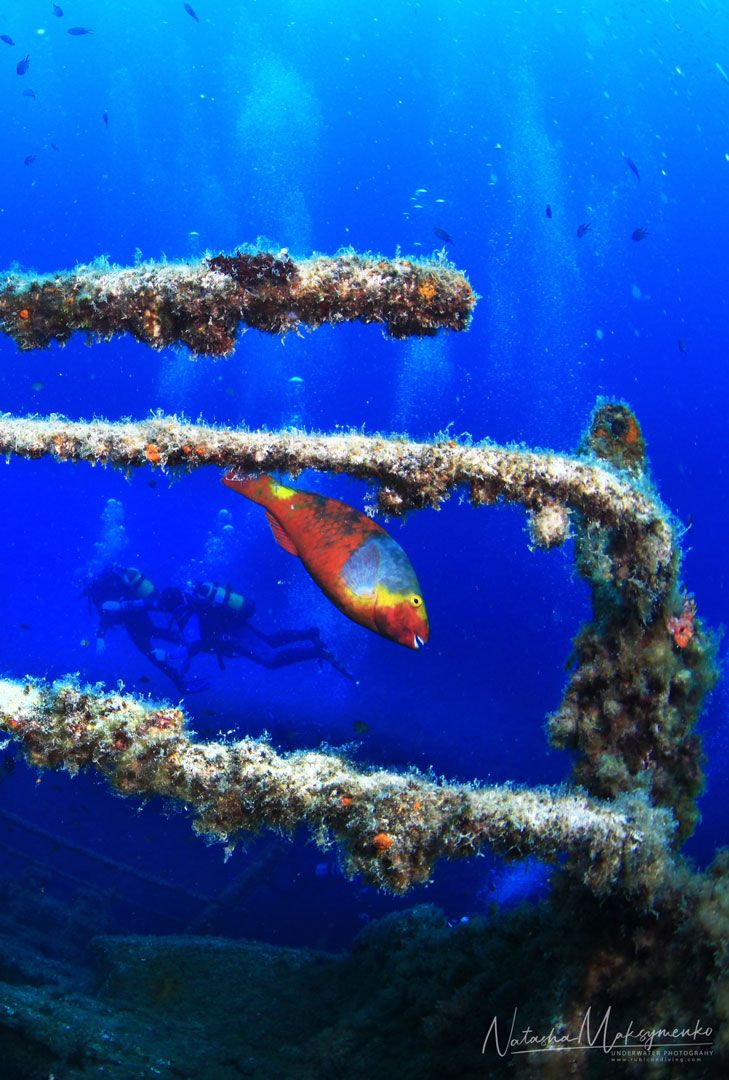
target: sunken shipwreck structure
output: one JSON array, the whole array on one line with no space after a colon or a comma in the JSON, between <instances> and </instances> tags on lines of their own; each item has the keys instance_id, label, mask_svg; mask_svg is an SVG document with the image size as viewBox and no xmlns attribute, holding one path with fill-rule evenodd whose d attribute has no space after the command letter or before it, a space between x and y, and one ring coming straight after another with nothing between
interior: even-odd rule
<instances>
[{"instance_id":1,"label":"sunken shipwreck structure","mask_svg":"<svg viewBox=\"0 0 729 1080\"><path fill-rule=\"evenodd\" d=\"M596 1028L609 1007L611 1029L624 1031L646 1003L668 1029L693 1031L699 1017L710 1018L712 1054L692 1064L692 1076L726 1076L729 1026L729 856L721 850L705 873L693 870L680 851L698 821L696 800L702 788L702 749L694 726L717 676L716 639L681 583L680 529L652 486L640 422L624 402L600 401L574 452L558 453L443 440L420 442L359 434L237 430L185 423L170 415L119 423L58 417L0 416L0 450L5 456L184 472L210 466L297 475L303 469L353 476L372 485L378 510L392 516L439 505L454 492L465 493L475 513L504 501L524 506L532 545L552 549L575 537L576 569L591 589L592 617L577 633L569 680L546 725L550 743L573 756L572 784L561 788L451 784L420 774L361 768L334 752L279 752L256 738L207 743L191 736L183 709L68 679L5 678L0 681L0 726L37 769L96 770L121 795L156 795L188 810L196 833L231 844L250 832L306 830L322 848L336 844L344 872L396 894L429 879L438 860L468 858L487 848L509 860L531 855L556 866L548 900L450 929L436 908L422 907L372 923L346 957L207 938L97 938L97 968L82 977L58 965L50 971L5 939L0 967L0 1054L14 1076L205 1077L335 1077L616 1076L684 1077L684 1061L618 1065L609 1052L565 1055L565 1041L590 1015ZM295 262L286 252L237 253L190 264L85 267L45 277L7 275L0 287L0 328L27 351L83 331L92 339L128 332L156 349L180 341L199 354L228 355L240 323L277 334L349 319L380 323L395 337L467 328L476 299L465 277L446 264L343 255ZM487 1016L510 1014L516 1000L528 1009L519 1026L552 1033L552 1045L537 1055L481 1054ZM274 1030L274 1017L286 1013L287 1031Z\"/></svg>"}]
</instances>

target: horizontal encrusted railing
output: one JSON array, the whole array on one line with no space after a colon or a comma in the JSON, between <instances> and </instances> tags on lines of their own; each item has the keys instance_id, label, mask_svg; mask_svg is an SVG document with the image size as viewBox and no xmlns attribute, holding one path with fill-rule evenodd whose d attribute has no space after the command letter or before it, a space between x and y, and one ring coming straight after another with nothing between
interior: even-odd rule
<instances>
[{"instance_id":1,"label":"horizontal encrusted railing","mask_svg":"<svg viewBox=\"0 0 729 1080\"><path fill-rule=\"evenodd\" d=\"M287 253L258 252L204 259L193 263L149 263L127 268L98 263L48 275L9 273L0 279L0 329L14 339L22 350L45 347L53 340L64 342L77 330L105 339L124 332L157 349L183 343L196 353L222 356L233 352L239 325L281 335L305 325L311 328L348 321L383 324L391 337L432 336L440 329L462 330L468 327L477 298L464 275L442 261L364 256L349 252L294 261Z\"/></svg>"},{"instance_id":2,"label":"horizontal encrusted railing","mask_svg":"<svg viewBox=\"0 0 729 1080\"><path fill-rule=\"evenodd\" d=\"M662 882L661 873L670 831L669 816L637 800L613 807L580 794L503 786L483 787L434 782L418 774L358 768L337 754L312 751L280 754L265 742L249 738L227 743L194 741L186 731L183 710L64 681L52 685L0 680L0 728L20 739L29 761L38 766L76 770L89 766L104 774L120 793L170 798L192 810L197 831L216 839L233 842L242 833L269 828L289 833L304 824L323 847L335 840L341 846L344 866L349 874L359 873L370 883L399 892L428 879L436 859L473 856L485 845L511 858L534 855L551 862L564 855L585 883L600 895L615 886L652 898Z\"/></svg>"},{"instance_id":3,"label":"horizontal encrusted railing","mask_svg":"<svg viewBox=\"0 0 729 1080\"><path fill-rule=\"evenodd\" d=\"M0 416L0 455L38 458L47 455L62 461L100 463L129 468L151 465L160 467L217 465L255 471L283 471L296 474L308 468L376 482L380 487L377 503L384 512L400 513L413 508L438 505L452 490L466 488L474 505L489 505L501 499L521 503L531 512L530 525L533 542L549 547L566 539L569 526L567 510L572 509L601 527L620 527L631 534L637 546L634 559L653 577L669 566L673 551L672 532L660 504L648 493L603 464L554 453L521 450L489 445L464 445L453 441L421 442L353 434L330 435L238 430L181 422L177 418L160 416L139 422L72 421L55 415L49 418Z\"/></svg>"}]
</instances>

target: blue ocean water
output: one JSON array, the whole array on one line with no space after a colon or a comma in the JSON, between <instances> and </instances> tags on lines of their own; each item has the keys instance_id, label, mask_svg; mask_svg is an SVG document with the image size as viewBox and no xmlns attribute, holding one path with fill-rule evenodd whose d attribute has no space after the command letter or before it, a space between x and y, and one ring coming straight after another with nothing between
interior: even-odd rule
<instances>
[{"instance_id":1,"label":"blue ocean water","mask_svg":"<svg viewBox=\"0 0 729 1080\"><path fill-rule=\"evenodd\" d=\"M447 257L467 274L480 299L468 333L392 342L375 326L345 325L281 339L248 331L228 359L192 358L184 349L155 352L127 338L21 353L9 339L1 340L0 405L6 413L142 419L156 409L218 424L402 432L421 439L442 432L572 451L600 394L629 401L644 428L655 482L665 503L687 526L684 578L710 626L726 621L727 331L725 284L729 161L729 15L718 2L560 3L392 1L336 7L322 2L197 0L194 18L177 2L60 5L23 0L0 10L0 87L4 108L0 209L2 267L47 273L104 257L122 266L149 259L194 259L249 243L302 256L341 248L425 256L444 246L434 229L448 232ZM411 654L347 621L272 539L261 511L222 487L212 467L186 477L14 460L5 466L0 603L3 672L52 678L69 673L177 701L174 687L117 631L97 656L95 616L80 593L89 570L110 554L140 569L160 587L198 576L222 579L256 601L258 621L270 631L314 625L358 684L315 662L269 671L240 659L220 670L212 658L199 657L194 670L211 687L184 700L200 737L267 732L282 749L346 744L357 762L424 768L457 780L557 783L569 777L570 761L547 747L543 718L559 704L572 637L589 613L588 590L573 570L572 549L531 552L520 508L472 509L457 499L388 526L417 569L431 617L431 644ZM0 871L67 902L80 883L106 894L105 925L117 933L182 931L257 858L262 867L243 904L223 906L210 929L219 934L337 950L375 916L428 899L455 919L485 910L492 896L532 891L534 873L507 882L495 860L437 866L433 884L398 900L343 878L336 863L299 837L290 845L262 837L231 857L193 837L182 814L113 797L98 779L36 772L16 758L0 784ZM727 696L720 684L700 722L708 754L702 824L686 849L703 863L726 838ZM363 507L367 493L363 484L305 474L298 483ZM96 853L163 880L156 883L94 859Z\"/></svg>"}]
</instances>

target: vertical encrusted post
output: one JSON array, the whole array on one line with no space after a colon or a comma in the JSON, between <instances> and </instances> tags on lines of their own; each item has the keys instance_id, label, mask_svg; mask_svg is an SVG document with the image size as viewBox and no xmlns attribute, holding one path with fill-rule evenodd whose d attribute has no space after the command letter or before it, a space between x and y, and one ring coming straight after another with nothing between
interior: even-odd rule
<instances>
[{"instance_id":1,"label":"vertical encrusted post","mask_svg":"<svg viewBox=\"0 0 729 1080\"><path fill-rule=\"evenodd\" d=\"M701 743L693 728L704 701L717 678L715 637L696 616L695 602L684 590L679 578L680 562L677 544L670 560L652 560L651 548L658 540L651 528L641 531L628 519L610 526L578 518L576 541L577 566L592 590L593 620L580 630L574 645L574 669L560 707L548 720L552 745L576 751L575 780L593 794L607 799L632 790L644 791L656 805L670 807L678 822L677 846L693 831L699 816L696 800L702 788ZM580 448L582 456L591 455L611 464L645 489L650 485L643 436L634 414L624 404L599 402ZM636 573L635 549L642 550L641 566L655 565L655 574Z\"/></svg>"}]
</instances>

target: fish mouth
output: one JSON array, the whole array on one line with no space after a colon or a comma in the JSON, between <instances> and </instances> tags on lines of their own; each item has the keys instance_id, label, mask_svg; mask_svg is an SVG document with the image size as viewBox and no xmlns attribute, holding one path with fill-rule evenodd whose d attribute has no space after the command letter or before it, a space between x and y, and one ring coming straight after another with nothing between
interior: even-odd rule
<instances>
[{"instance_id":1,"label":"fish mouth","mask_svg":"<svg viewBox=\"0 0 729 1080\"><path fill-rule=\"evenodd\" d=\"M426 643L424 639L415 633L413 641L413 648L416 649L422 648Z\"/></svg>"}]
</instances>

